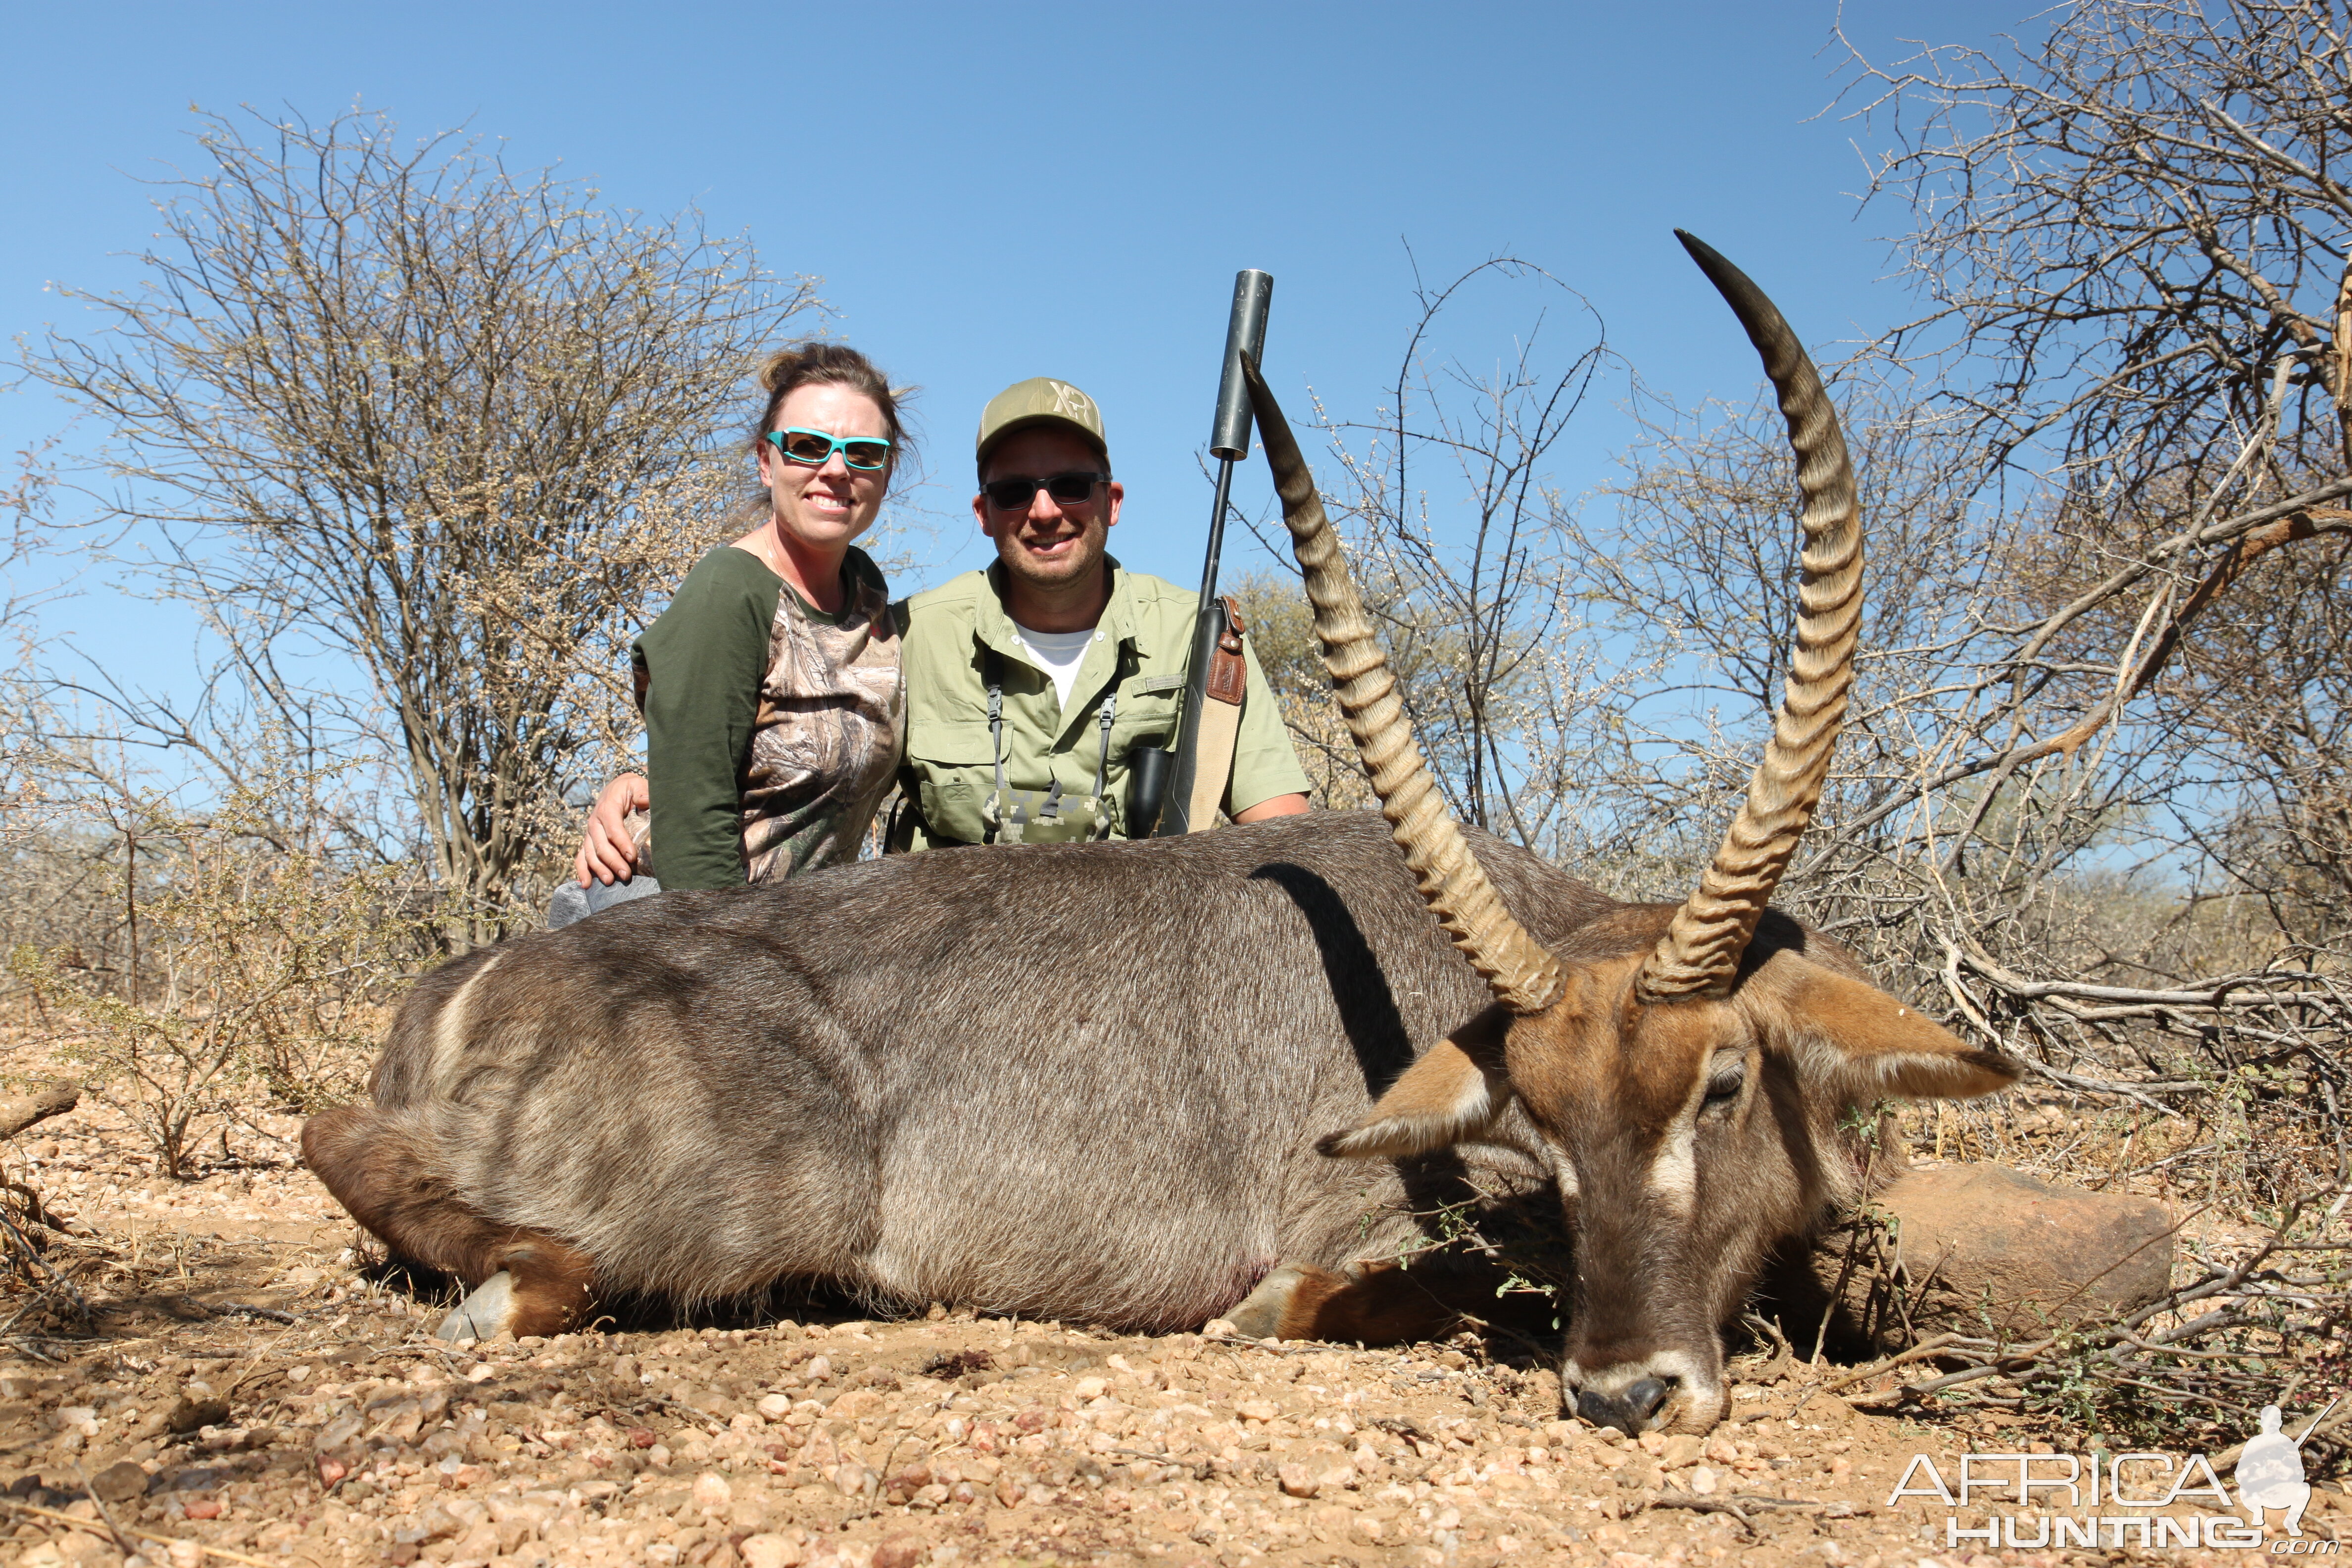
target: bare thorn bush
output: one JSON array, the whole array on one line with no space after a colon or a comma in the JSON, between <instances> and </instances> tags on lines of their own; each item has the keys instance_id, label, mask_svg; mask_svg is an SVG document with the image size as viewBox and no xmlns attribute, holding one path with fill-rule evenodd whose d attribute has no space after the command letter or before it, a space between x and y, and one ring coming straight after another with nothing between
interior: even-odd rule
<instances>
[{"instance_id":1,"label":"bare thorn bush","mask_svg":"<svg viewBox=\"0 0 2352 1568\"><path fill-rule=\"evenodd\" d=\"M734 422L757 354L814 302L810 279L773 279L745 241L706 235L694 213L662 218L614 209L548 172L515 172L480 143L447 135L408 141L384 117L354 111L322 124L248 115L203 117L196 172L161 182L143 285L131 293L66 293L91 327L54 330L26 353L26 368L110 433L88 504L153 543L164 589L196 604L237 665L268 669L304 640L351 661L362 684L312 693L312 706L403 776L408 818L435 881L459 895L453 942L485 942L515 926L542 889L527 884L566 824L565 790L608 765L633 726L625 647L697 554L723 540L745 473ZM191 717L110 689L123 719L184 744Z\"/></svg>"},{"instance_id":2,"label":"bare thorn bush","mask_svg":"<svg viewBox=\"0 0 2352 1568\"><path fill-rule=\"evenodd\" d=\"M1314 404L1336 464L1327 501L1376 618L1420 745L1461 818L1555 856L1573 853L1576 804L1591 776L1622 762L1622 731L1615 715L1651 668L1595 647L1563 521L1571 510L1550 479L1552 453L1614 359L1591 305L1540 268L1513 258L1492 258L1443 285L1417 289L1418 315L1374 419L1332 426ZM1262 574L1244 588L1262 657L1323 805L1369 805L1359 763L1334 714L1297 587ZM1505 355L1478 363L1454 350L1446 311L1485 295L1519 306L1525 323ZM1267 551L1293 574L1286 548Z\"/></svg>"}]
</instances>

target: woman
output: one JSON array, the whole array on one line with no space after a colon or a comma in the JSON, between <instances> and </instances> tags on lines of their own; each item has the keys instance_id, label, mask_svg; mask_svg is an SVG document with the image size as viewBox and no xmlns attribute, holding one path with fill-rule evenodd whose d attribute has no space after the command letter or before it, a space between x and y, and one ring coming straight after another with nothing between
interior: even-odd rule
<instances>
[{"instance_id":1,"label":"woman","mask_svg":"<svg viewBox=\"0 0 2352 1568\"><path fill-rule=\"evenodd\" d=\"M579 884L560 889L549 915L553 927L649 892L765 882L855 856L878 803L890 785L904 727L898 633L881 571L851 542L873 525L907 440L887 379L853 348L814 342L776 353L761 374L767 399L751 437L769 505L761 525L696 563L666 611L632 647L638 703L646 723L650 821L633 819L634 837L614 837L593 820L574 866ZM633 775L606 787L635 790Z\"/></svg>"}]
</instances>

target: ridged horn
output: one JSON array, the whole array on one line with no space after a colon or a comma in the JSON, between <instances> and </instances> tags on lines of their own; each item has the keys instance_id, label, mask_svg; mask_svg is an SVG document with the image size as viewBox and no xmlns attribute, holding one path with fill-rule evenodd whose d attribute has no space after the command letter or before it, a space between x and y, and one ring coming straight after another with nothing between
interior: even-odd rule
<instances>
[{"instance_id":1,"label":"ridged horn","mask_svg":"<svg viewBox=\"0 0 2352 1568\"><path fill-rule=\"evenodd\" d=\"M1772 735L1741 805L1699 887L1681 907L1636 981L1639 995L1652 1001L1727 994L1752 933L1816 808L1848 700L1862 601L1863 550L1854 475L1836 415L1812 363L1778 310L1746 275L1698 238L1676 229L1676 237L1730 306L1756 347L1776 391L1797 460L1804 542L1796 644Z\"/></svg>"},{"instance_id":2,"label":"ridged horn","mask_svg":"<svg viewBox=\"0 0 2352 1568\"><path fill-rule=\"evenodd\" d=\"M1245 355L1242 362L1260 437L1301 566L1326 668L1333 679L1343 716L1418 889L1437 921L1506 1008L1524 1016L1558 1002L1565 986L1559 963L1510 914L1453 821L1418 750L1391 673L1298 447L1255 362Z\"/></svg>"}]
</instances>

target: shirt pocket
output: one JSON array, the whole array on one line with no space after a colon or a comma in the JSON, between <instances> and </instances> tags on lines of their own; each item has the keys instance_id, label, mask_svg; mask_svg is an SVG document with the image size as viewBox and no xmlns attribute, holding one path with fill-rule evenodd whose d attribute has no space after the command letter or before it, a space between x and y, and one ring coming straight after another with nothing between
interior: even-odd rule
<instances>
[{"instance_id":1,"label":"shirt pocket","mask_svg":"<svg viewBox=\"0 0 2352 1568\"><path fill-rule=\"evenodd\" d=\"M919 783L918 803L933 833L969 842L980 842L985 831L979 809L993 788L992 737L985 719L942 719L918 713L909 718L905 761Z\"/></svg>"},{"instance_id":2,"label":"shirt pocket","mask_svg":"<svg viewBox=\"0 0 2352 1568\"><path fill-rule=\"evenodd\" d=\"M1120 690L1111 737L1113 754L1119 755L1137 746L1174 746L1177 714L1181 685L1160 685L1146 679L1130 679ZM1147 685L1160 686L1158 689L1146 689Z\"/></svg>"},{"instance_id":3,"label":"shirt pocket","mask_svg":"<svg viewBox=\"0 0 2352 1568\"><path fill-rule=\"evenodd\" d=\"M954 766L990 763L993 755L989 722L984 719L943 719L918 714L910 717L907 735L907 754L912 759Z\"/></svg>"}]
</instances>

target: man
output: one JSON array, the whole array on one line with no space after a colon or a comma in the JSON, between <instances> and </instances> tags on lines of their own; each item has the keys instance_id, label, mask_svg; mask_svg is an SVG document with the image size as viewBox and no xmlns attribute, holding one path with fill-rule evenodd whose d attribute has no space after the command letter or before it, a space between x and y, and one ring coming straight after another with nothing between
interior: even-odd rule
<instances>
[{"instance_id":1,"label":"man","mask_svg":"<svg viewBox=\"0 0 2352 1568\"><path fill-rule=\"evenodd\" d=\"M2301 1537L2299 1523L2311 1497L2299 1449L2302 1439L2289 1438L2283 1432L2283 1412L2274 1405L2261 1409L2259 1435L2243 1444L2235 1471L2242 1500L2253 1529L2262 1530L2266 1510L2282 1510L2283 1523L2290 1536ZM2305 1427L2305 1440L2328 1412L2325 1410Z\"/></svg>"},{"instance_id":2,"label":"man","mask_svg":"<svg viewBox=\"0 0 2352 1568\"><path fill-rule=\"evenodd\" d=\"M1035 377L1003 391L983 410L976 442L975 519L997 549L996 563L908 601L903 660L908 724L890 847L903 852L975 843L1056 842L1133 837L1127 791L1131 753L1139 748L1172 744L1177 706L1189 658L1198 595L1160 579L1125 571L1106 548L1123 505L1124 489L1112 476L1101 416L1094 400L1068 383ZM1293 752L1270 689L1250 652L1245 699L1223 809L1238 823L1306 812L1308 783ZM634 874L636 851L625 818L647 805L643 776L625 773L604 786L574 866L580 884L561 889L550 921L558 925L659 886Z\"/></svg>"},{"instance_id":3,"label":"man","mask_svg":"<svg viewBox=\"0 0 2352 1568\"><path fill-rule=\"evenodd\" d=\"M997 563L911 599L904 654L908 723L893 848L989 842L1052 842L1132 837L1143 825L1129 822L1129 765L1136 749L1171 744L1195 619L1197 595L1160 579L1127 572L1107 551L1107 532L1119 521L1124 489L1112 474L1098 406L1069 383L1035 377L1003 391L983 410L977 437L975 519L997 550ZM1223 809L1238 823L1306 812L1307 786L1262 673L1250 654L1245 700Z\"/></svg>"}]
</instances>

